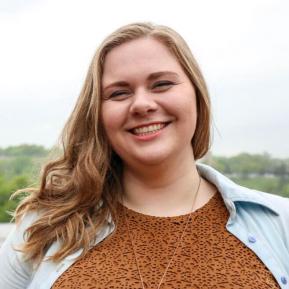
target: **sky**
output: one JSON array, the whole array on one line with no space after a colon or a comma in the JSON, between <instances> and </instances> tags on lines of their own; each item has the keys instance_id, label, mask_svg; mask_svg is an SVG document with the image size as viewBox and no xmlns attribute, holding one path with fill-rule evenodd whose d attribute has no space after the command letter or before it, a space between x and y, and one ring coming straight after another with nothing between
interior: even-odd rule
<instances>
[{"instance_id":1,"label":"sky","mask_svg":"<svg viewBox=\"0 0 289 289\"><path fill-rule=\"evenodd\" d=\"M0 29L1 33L0 58L0 147L4 147L26 143L43 145L48 148L56 143L62 128L74 106L85 78L89 64L96 49L104 37L122 25L137 21L148 21L169 26L181 34L188 43L204 74L210 93L213 111L213 139L211 151L216 155L232 156L241 152L258 153L268 152L272 157L289 158L289 85L289 39L288 35L289 19L289 2L285 0L217 0L186 0L147 0L143 1L127 0L118 1L64 0L0 0Z\"/></svg>"}]
</instances>

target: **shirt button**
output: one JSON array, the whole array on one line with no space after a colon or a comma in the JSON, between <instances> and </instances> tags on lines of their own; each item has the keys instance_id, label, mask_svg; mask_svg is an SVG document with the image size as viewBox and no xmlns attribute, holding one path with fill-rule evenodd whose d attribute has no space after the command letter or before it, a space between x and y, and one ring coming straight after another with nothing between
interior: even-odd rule
<instances>
[{"instance_id":1,"label":"shirt button","mask_svg":"<svg viewBox=\"0 0 289 289\"><path fill-rule=\"evenodd\" d=\"M281 277L281 281L283 284L287 284L287 280L285 276L283 276Z\"/></svg>"},{"instance_id":2,"label":"shirt button","mask_svg":"<svg viewBox=\"0 0 289 289\"><path fill-rule=\"evenodd\" d=\"M255 243L256 242L256 238L253 236L249 236L248 239L250 243Z\"/></svg>"}]
</instances>

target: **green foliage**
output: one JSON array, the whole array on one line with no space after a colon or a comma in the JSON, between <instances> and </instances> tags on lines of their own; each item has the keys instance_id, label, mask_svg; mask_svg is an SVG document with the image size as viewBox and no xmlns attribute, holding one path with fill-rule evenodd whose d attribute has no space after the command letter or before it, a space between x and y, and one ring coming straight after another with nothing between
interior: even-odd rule
<instances>
[{"instance_id":1,"label":"green foliage","mask_svg":"<svg viewBox=\"0 0 289 289\"><path fill-rule=\"evenodd\" d=\"M271 178L259 176L258 177L250 178L243 179L241 178L232 177L231 179L237 183L241 185L249 188L254 189L261 191L267 191L265 192L276 194L277 190L278 192L279 184L279 179L276 177L271 177Z\"/></svg>"},{"instance_id":2,"label":"green foliage","mask_svg":"<svg viewBox=\"0 0 289 289\"><path fill-rule=\"evenodd\" d=\"M47 155L48 151L43 146L35 145L21 144L23 145L15 146L10 146L4 149L0 148L0 157L25 157L23 156L30 157L42 157Z\"/></svg>"},{"instance_id":3,"label":"green foliage","mask_svg":"<svg viewBox=\"0 0 289 289\"><path fill-rule=\"evenodd\" d=\"M211 165L237 183L244 186L254 189L284 196L289 198L289 159L273 159L268 153L260 154L253 154L243 153L232 157L214 156L202 161ZM12 146L5 148L0 148L0 222L8 222L11 218L7 212L15 209L19 201L19 197L14 200L9 200L12 193L19 189L32 186L39 181L39 172L41 166L46 160L50 151L41 146L33 145L24 145ZM54 152L55 156L61 154L61 150L55 149Z\"/></svg>"},{"instance_id":4,"label":"green foliage","mask_svg":"<svg viewBox=\"0 0 289 289\"><path fill-rule=\"evenodd\" d=\"M277 159L271 158L268 153L260 154L254 154L242 153L238 155L231 157L221 157L213 156L212 160L214 167L220 170L226 174L236 174L244 176L242 177L247 177L251 174L264 175L269 174L279 176L288 176L289 172L289 159Z\"/></svg>"},{"instance_id":5,"label":"green foliage","mask_svg":"<svg viewBox=\"0 0 289 289\"><path fill-rule=\"evenodd\" d=\"M17 190L21 188L27 187L29 184L29 177L24 175L17 175L19 176L15 176L11 179L6 179L5 180L3 176L0 176L0 222L6 222L10 220L10 216L8 215L7 211L11 211L15 209L20 199L18 197L12 200L10 200L10 196Z\"/></svg>"},{"instance_id":6,"label":"green foliage","mask_svg":"<svg viewBox=\"0 0 289 289\"><path fill-rule=\"evenodd\" d=\"M242 153L232 157L221 157L215 156L205 162L209 163L218 170L226 175L235 182L246 187L274 194L276 194L288 197L289 195L289 159L279 159L271 158L268 153L260 154L254 154Z\"/></svg>"},{"instance_id":7,"label":"green foliage","mask_svg":"<svg viewBox=\"0 0 289 289\"><path fill-rule=\"evenodd\" d=\"M43 147L35 145L21 145L19 146L11 146L4 149L0 147L0 222L8 222L11 218L7 212L8 211L13 211L16 207L20 200L19 196L13 200L9 200L10 196L16 191L23 188L33 186L35 182L37 182L41 165L50 152Z\"/></svg>"}]
</instances>

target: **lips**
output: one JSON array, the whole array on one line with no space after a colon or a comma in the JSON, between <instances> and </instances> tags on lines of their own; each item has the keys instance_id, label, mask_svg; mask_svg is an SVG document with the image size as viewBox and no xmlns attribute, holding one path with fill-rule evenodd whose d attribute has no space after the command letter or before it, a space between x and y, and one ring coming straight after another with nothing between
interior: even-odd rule
<instances>
[{"instance_id":1,"label":"lips","mask_svg":"<svg viewBox=\"0 0 289 289\"><path fill-rule=\"evenodd\" d=\"M164 122L160 122L161 121L157 122L152 122L144 124L141 124L133 127L133 128L127 130L132 133L133 133L134 130L138 128L149 127L147 126L162 124L160 125L164 124L164 127L168 125L168 124L172 122L170 121Z\"/></svg>"}]
</instances>

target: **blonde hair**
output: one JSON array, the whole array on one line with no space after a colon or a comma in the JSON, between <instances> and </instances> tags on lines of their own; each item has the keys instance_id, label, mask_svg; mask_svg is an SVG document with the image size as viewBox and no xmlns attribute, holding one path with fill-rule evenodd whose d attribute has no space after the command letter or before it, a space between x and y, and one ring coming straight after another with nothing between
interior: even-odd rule
<instances>
[{"instance_id":1,"label":"blonde hair","mask_svg":"<svg viewBox=\"0 0 289 289\"><path fill-rule=\"evenodd\" d=\"M101 81L105 57L109 51L123 43L142 37L153 37L163 43L177 59L195 87L197 99L197 122L192 144L195 160L199 159L205 155L210 145L210 100L205 82L197 63L184 39L176 32L168 27L146 23L134 23L121 27L106 38L98 48L92 60L82 89L75 106L62 131L60 138L62 145L62 153L58 158L46 164L40 176L40 186L36 188L27 188L16 191L12 197L22 193L30 193L19 204L14 213L16 223L20 222L23 215L28 212L33 211L41 212L38 219L25 231L25 242L19 251L23 252L25 259L37 266L41 263L47 250L53 242L58 241L62 244L56 253L48 258L55 262L59 262L67 256L82 248L82 253L79 258L84 256L94 241L99 231L106 221L109 215L116 221L116 205L122 193L122 161L112 149L105 134L103 126L100 120L101 94Z\"/></svg>"}]
</instances>

